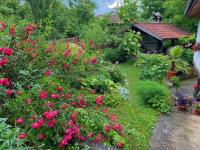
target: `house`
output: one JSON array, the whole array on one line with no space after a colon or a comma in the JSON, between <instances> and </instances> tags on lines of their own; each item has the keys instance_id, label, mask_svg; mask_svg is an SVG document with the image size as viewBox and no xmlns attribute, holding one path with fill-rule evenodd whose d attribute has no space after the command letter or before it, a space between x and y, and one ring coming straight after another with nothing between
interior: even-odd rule
<instances>
[{"instance_id":1,"label":"house","mask_svg":"<svg viewBox=\"0 0 200 150\"><path fill-rule=\"evenodd\" d=\"M171 42L171 46L173 46L175 45L175 41L179 39L180 38L187 37L191 35L189 32L187 32L176 26L171 24L159 22L154 22L152 23L135 23L132 28L134 30L137 32L139 31L141 33L142 37L142 42L141 44L143 49L151 50L153 52L165 53L162 48L163 48L163 43L164 41L168 41Z\"/></svg>"},{"instance_id":2,"label":"house","mask_svg":"<svg viewBox=\"0 0 200 150\"><path fill-rule=\"evenodd\" d=\"M185 10L185 14L187 17L194 18L200 18L200 0L189 0ZM199 45L199 50L195 52L194 53L194 65L196 69L196 70L198 73L200 79L200 23L199 24L197 35L196 43L198 43Z\"/></svg>"}]
</instances>

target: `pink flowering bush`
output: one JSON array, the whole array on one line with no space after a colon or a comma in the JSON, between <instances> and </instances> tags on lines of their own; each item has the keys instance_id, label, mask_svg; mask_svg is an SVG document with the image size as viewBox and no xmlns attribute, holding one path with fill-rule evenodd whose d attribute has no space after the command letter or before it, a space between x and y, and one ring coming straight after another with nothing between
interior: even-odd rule
<instances>
[{"instance_id":1,"label":"pink flowering bush","mask_svg":"<svg viewBox=\"0 0 200 150\"><path fill-rule=\"evenodd\" d=\"M117 118L106 106L114 107L119 104L122 99L116 89L117 85L113 82L105 66L101 57L101 51L94 50L94 43L90 42L92 50L87 50L82 42L76 43L68 43L61 41L48 44L47 42L41 40L33 39L32 35L38 26L31 25L25 26L23 39L17 41L13 40L12 47L2 49L2 57L8 59L12 56L12 64L6 63L1 69L2 76L0 79L0 94L4 94L5 100L4 109L3 116L9 118L10 123L22 129L24 131L17 136L22 140L26 139L28 145L35 147L39 146L43 144L45 148L58 149L67 148L74 145L74 143L82 144L85 140L98 143L106 143L111 146L123 148L125 141L125 132L122 125L118 122ZM83 81L89 77L94 78L100 74L105 77L111 84L106 85L109 90L105 90L104 92L100 92L95 88L96 86L85 85ZM16 31L14 30L15 26L13 26L10 34L14 40Z\"/></svg>"}]
</instances>

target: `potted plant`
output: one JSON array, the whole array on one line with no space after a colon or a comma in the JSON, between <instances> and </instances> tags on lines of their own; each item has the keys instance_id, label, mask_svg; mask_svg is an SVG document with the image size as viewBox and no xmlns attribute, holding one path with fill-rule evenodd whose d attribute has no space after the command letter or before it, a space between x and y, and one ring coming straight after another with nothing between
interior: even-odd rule
<instances>
[{"instance_id":1,"label":"potted plant","mask_svg":"<svg viewBox=\"0 0 200 150\"><path fill-rule=\"evenodd\" d=\"M176 76L177 72L176 71L176 61L181 58L182 54L183 54L183 50L181 46L176 46L172 48L171 48L169 52L171 59L172 59L170 69L167 73L167 76L166 77L168 80L175 76Z\"/></svg>"},{"instance_id":2,"label":"potted plant","mask_svg":"<svg viewBox=\"0 0 200 150\"><path fill-rule=\"evenodd\" d=\"M178 94L177 98L178 96L178 102L177 106L178 104L178 109L181 111L186 111L187 109L187 101L184 97L183 95L179 94Z\"/></svg>"},{"instance_id":3,"label":"potted plant","mask_svg":"<svg viewBox=\"0 0 200 150\"><path fill-rule=\"evenodd\" d=\"M197 102L193 103L193 113L197 115L200 115L200 102L199 101L195 101Z\"/></svg>"}]
</instances>

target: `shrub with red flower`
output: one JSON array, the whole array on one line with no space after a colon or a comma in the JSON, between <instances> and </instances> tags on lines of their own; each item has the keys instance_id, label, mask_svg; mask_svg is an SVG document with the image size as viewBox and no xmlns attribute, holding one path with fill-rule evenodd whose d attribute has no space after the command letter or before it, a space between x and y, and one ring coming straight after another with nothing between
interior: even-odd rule
<instances>
[{"instance_id":1,"label":"shrub with red flower","mask_svg":"<svg viewBox=\"0 0 200 150\"><path fill-rule=\"evenodd\" d=\"M102 74L102 71L105 67L98 62L100 56L95 56L97 52L86 51L84 43L71 43L59 42L47 44L49 42L41 43L40 39L37 42L31 39L32 33L38 28L30 23L25 29L26 34L24 41L14 44L16 49L17 50L24 50L23 52L19 51L16 52L21 55L21 59L28 59L22 63L25 65L18 66L18 73L13 72L18 80L22 76L24 77L16 83L22 83L19 90L16 85L15 79L10 76L0 78L0 86L6 88L7 100L5 107L12 115L10 118L10 122L22 128L23 132L19 134L18 139L25 139L29 141L30 146L44 144L45 149L67 148L77 142L83 142L88 139L97 143L106 141L111 145L122 148L124 143L124 133L122 125L117 121L116 116L109 111L109 109L105 108L106 97L111 93L105 91L102 96L95 89L83 86L84 79L89 76L93 77L97 74ZM13 52L10 48L0 48L0 52L2 57L0 60L0 68L8 63L8 57L15 57L15 48ZM10 30L10 35L15 37L15 25ZM27 43L35 48L31 49L27 48L24 43ZM95 48L94 43L90 41L91 48ZM14 91L21 91L19 95ZM11 73L4 72L4 74L10 75ZM31 80L27 77L30 73ZM15 62L18 65L18 57ZM105 76L109 76L105 70ZM120 141L115 140L120 138ZM27 69L32 68L31 71Z\"/></svg>"}]
</instances>

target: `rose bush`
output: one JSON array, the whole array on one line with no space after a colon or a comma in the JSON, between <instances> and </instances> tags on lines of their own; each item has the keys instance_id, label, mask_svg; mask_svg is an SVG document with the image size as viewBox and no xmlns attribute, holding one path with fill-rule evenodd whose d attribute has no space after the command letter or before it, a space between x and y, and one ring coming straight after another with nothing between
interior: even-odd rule
<instances>
[{"instance_id":1,"label":"rose bush","mask_svg":"<svg viewBox=\"0 0 200 150\"><path fill-rule=\"evenodd\" d=\"M76 143L84 142L86 140L99 143L100 142L123 149L125 142L125 133L121 124L117 121L117 117L104 106L108 105L112 107L121 101L122 97L111 89L109 91L99 92L92 86L83 86L83 81L87 78L94 77L100 74L105 77L111 77L107 71L101 58L101 52L94 50L93 43L90 43L92 50L87 50L82 42L76 43L68 43L61 41L49 43L36 36L33 35L38 26L29 23L25 28L19 28L24 36L19 36L14 33L19 33L13 25L9 30L3 28L0 32L9 33L11 37L10 44L6 45L1 45L0 57L2 64L0 68L1 75L0 82L0 94L4 96L4 103L2 111L3 115L8 118L10 123L21 128L23 132L19 134L19 139L26 139L28 145L35 147L43 146L45 148L52 148L57 149L64 148L68 148ZM113 87L118 87L114 82L109 81Z\"/></svg>"}]
</instances>

